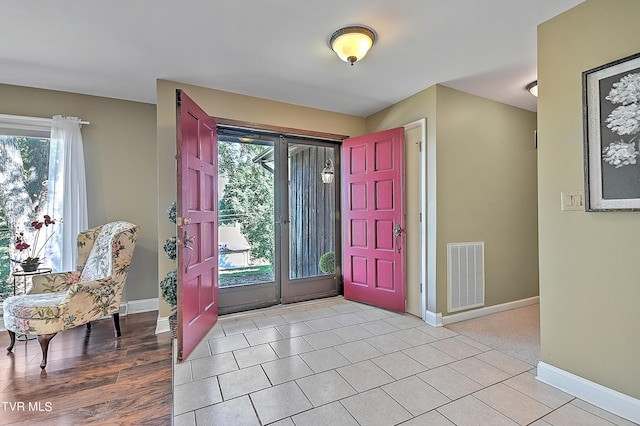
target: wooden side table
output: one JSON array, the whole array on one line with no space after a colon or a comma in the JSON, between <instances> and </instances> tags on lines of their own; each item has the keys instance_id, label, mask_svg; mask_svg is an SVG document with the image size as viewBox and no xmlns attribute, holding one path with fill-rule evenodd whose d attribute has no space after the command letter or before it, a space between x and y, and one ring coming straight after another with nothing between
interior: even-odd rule
<instances>
[{"instance_id":1,"label":"wooden side table","mask_svg":"<svg viewBox=\"0 0 640 426\"><path fill-rule=\"evenodd\" d=\"M24 294L26 294L27 288L26 290L27 277L36 275L40 275L47 274L52 272L52 268L40 268L35 271L29 272L25 272L17 269L11 272L11 276L13 277L13 295L15 296L17 291L16 282L17 278L22 278L23 282Z\"/></svg>"}]
</instances>

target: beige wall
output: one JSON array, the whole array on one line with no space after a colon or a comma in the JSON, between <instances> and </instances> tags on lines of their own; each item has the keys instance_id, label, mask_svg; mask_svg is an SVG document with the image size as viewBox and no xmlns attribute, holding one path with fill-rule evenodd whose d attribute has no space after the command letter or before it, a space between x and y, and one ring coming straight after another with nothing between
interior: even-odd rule
<instances>
[{"instance_id":1,"label":"beige wall","mask_svg":"<svg viewBox=\"0 0 640 426\"><path fill-rule=\"evenodd\" d=\"M157 110L158 156L157 160L159 228L158 251L164 255L162 247L166 238L176 233L174 225L167 220L165 210L176 198L175 123L175 90L181 88L211 116L255 123L328 133L355 136L365 133L365 118L352 116L288 104L163 80L157 80ZM161 255L159 261L159 274L161 278L176 266L165 256ZM168 306L162 300L160 314L166 317L169 313Z\"/></svg>"},{"instance_id":2,"label":"beige wall","mask_svg":"<svg viewBox=\"0 0 640 426\"><path fill-rule=\"evenodd\" d=\"M584 189L583 157L582 72L638 52L640 48L640 2L636 0L589 0L538 27L538 74L540 85L540 96L538 101L539 139L538 157L541 324L541 361L636 398L640 398L640 332L640 285L638 265L638 249L640 242L640 212L587 213L583 211L560 211L560 192Z\"/></svg>"},{"instance_id":3,"label":"beige wall","mask_svg":"<svg viewBox=\"0 0 640 426\"><path fill-rule=\"evenodd\" d=\"M431 216L435 216L435 206L432 202L428 208L429 214L422 212L422 206L421 187L427 187L421 184L420 171L422 150L428 151L427 145L423 143L418 151L412 140L421 141L422 135L416 133L424 130L419 128L411 131L405 131L405 206L406 260L406 286L407 312L420 317L424 317L425 313L421 312L423 307L423 298L427 297L427 302L424 307L426 311L435 312L436 297L429 298L429 277L423 284L422 269L424 265L428 270L428 257L421 247L427 243L423 241L420 234L422 226L416 213L422 213L423 221L429 221ZM425 123L427 140L433 145L436 139L436 86L432 86L392 106L367 117L367 133L371 133L404 126L424 119ZM426 250L430 250L435 246L434 241ZM422 292L419 291L422 284Z\"/></svg>"},{"instance_id":4,"label":"beige wall","mask_svg":"<svg viewBox=\"0 0 640 426\"><path fill-rule=\"evenodd\" d=\"M141 226L141 233L137 243L125 291L125 298L130 301L157 297L158 290L157 267L158 249L157 245L156 148L155 105L55 91L4 85L0 85L0 113L41 117L50 117L54 115L77 116L92 124L82 127L86 169L89 226L94 227L113 220L128 220Z\"/></svg>"},{"instance_id":5,"label":"beige wall","mask_svg":"<svg viewBox=\"0 0 640 426\"><path fill-rule=\"evenodd\" d=\"M537 214L536 151L534 147L535 113L464 93L442 86L434 86L372 116L367 119L367 132L403 125L423 117L427 117L427 138L429 144L435 144L437 183L436 275L437 290L436 313L447 314L447 243L485 241L485 305L490 306L531 297L538 295ZM407 176L407 180L419 179L419 176Z\"/></svg>"}]
</instances>

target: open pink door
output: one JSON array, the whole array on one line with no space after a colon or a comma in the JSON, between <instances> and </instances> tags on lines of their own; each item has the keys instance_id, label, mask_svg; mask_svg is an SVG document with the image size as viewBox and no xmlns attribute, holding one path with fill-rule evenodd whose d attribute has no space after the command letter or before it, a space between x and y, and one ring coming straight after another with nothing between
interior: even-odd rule
<instances>
[{"instance_id":1,"label":"open pink door","mask_svg":"<svg viewBox=\"0 0 640 426\"><path fill-rule=\"evenodd\" d=\"M217 191L217 134L215 120L207 115L202 109L181 90L177 90L176 96L177 130L177 179L178 199L177 203L178 261L178 310L177 357L179 361L185 360L201 340L214 325L218 316L218 256Z\"/></svg>"},{"instance_id":2,"label":"open pink door","mask_svg":"<svg viewBox=\"0 0 640 426\"><path fill-rule=\"evenodd\" d=\"M346 298L401 312L405 312L404 193L404 128L399 128L343 140L342 170L343 188L343 254L344 294Z\"/></svg>"}]
</instances>

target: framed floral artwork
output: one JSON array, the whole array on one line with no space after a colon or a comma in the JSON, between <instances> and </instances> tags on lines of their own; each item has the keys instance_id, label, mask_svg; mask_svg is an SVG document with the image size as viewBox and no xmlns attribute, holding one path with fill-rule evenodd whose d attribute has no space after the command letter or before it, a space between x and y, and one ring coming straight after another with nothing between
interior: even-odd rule
<instances>
[{"instance_id":1,"label":"framed floral artwork","mask_svg":"<svg viewBox=\"0 0 640 426\"><path fill-rule=\"evenodd\" d=\"M584 151L585 163L585 207L587 211L640 211L640 53L583 72Z\"/></svg>"}]
</instances>

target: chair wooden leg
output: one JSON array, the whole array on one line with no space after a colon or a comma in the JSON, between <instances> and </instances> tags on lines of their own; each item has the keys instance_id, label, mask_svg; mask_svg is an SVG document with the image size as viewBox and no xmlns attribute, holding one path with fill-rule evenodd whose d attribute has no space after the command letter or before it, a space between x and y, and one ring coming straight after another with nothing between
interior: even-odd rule
<instances>
[{"instance_id":1,"label":"chair wooden leg","mask_svg":"<svg viewBox=\"0 0 640 426\"><path fill-rule=\"evenodd\" d=\"M87 322L89 323L86 323L86 327L89 332L91 331L91 322Z\"/></svg>"},{"instance_id":2,"label":"chair wooden leg","mask_svg":"<svg viewBox=\"0 0 640 426\"><path fill-rule=\"evenodd\" d=\"M7 330L8 334L9 332L10 339L10 343L8 347L7 348L7 352L11 352L15 344L16 337L15 332L11 331L12 330Z\"/></svg>"},{"instance_id":3,"label":"chair wooden leg","mask_svg":"<svg viewBox=\"0 0 640 426\"><path fill-rule=\"evenodd\" d=\"M43 356L42 361L40 365L41 369L45 369L47 362L48 349L51 339L58 333L51 333L53 334L38 335L38 340L40 344L42 351Z\"/></svg>"},{"instance_id":4,"label":"chair wooden leg","mask_svg":"<svg viewBox=\"0 0 640 426\"><path fill-rule=\"evenodd\" d=\"M115 313L113 314L112 314L114 325L116 333L116 337L121 337L121 332L119 320L119 313Z\"/></svg>"}]
</instances>

